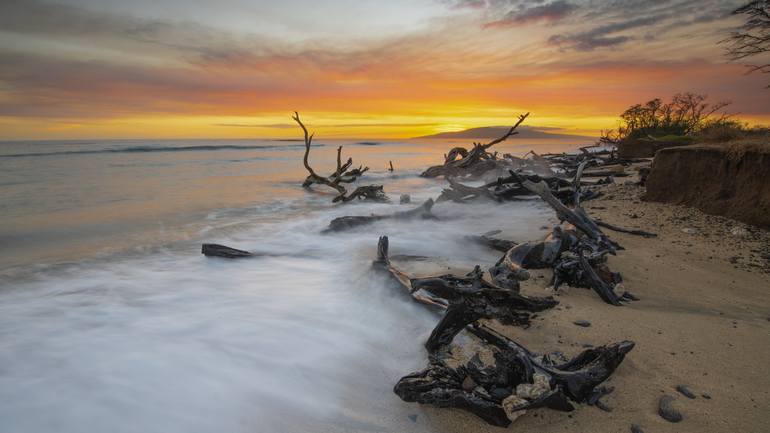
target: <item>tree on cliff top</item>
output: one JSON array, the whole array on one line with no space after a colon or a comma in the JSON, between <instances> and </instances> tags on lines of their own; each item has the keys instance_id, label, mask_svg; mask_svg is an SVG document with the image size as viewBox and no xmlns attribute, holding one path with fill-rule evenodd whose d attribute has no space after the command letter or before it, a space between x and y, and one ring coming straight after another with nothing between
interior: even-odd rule
<instances>
[{"instance_id":1,"label":"tree on cliff top","mask_svg":"<svg viewBox=\"0 0 770 433\"><path fill-rule=\"evenodd\" d=\"M685 136L694 134L706 127L719 123L724 123L730 116L726 114L716 114L730 103L724 102L709 103L706 95L687 92L674 95L670 102L664 103L659 97L642 104L635 104L624 111L620 116L620 123L619 128L603 133L602 142L616 142L628 138L639 138L671 136Z\"/></svg>"}]
</instances>

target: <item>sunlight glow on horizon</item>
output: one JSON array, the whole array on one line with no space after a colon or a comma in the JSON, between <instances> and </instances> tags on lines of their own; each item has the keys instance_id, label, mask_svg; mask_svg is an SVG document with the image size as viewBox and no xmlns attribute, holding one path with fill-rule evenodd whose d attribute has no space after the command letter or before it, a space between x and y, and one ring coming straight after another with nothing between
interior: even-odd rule
<instances>
[{"instance_id":1,"label":"sunlight glow on horizon","mask_svg":"<svg viewBox=\"0 0 770 433\"><path fill-rule=\"evenodd\" d=\"M287 4L229 0L218 6L195 0L177 17L181 0L143 1L144 7L108 0L33 0L0 4L0 140L106 138L298 138L298 131L289 116L296 109L321 138L406 138L478 127L512 125L519 113L532 112L526 126L556 128L556 132L592 136L617 125L619 113L632 104L687 91L709 94L711 101L732 100L729 110L750 124L770 124L765 76L745 73L744 65L726 63L716 42L736 23L728 14L741 1L693 0L630 4L621 9L597 0L575 0L567 13L549 5L533 10L527 1L495 2L432 0L357 3L352 10L346 1L329 1L315 18L296 16L295 8L310 7L310 0L287 0ZM401 11L411 18L399 21Z\"/></svg>"}]
</instances>

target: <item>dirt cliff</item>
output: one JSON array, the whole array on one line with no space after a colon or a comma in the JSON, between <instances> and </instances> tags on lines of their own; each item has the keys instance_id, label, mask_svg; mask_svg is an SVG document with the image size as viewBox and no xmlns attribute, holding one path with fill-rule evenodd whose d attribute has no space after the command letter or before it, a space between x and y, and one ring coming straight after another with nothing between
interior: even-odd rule
<instances>
[{"instance_id":1,"label":"dirt cliff","mask_svg":"<svg viewBox=\"0 0 770 433\"><path fill-rule=\"evenodd\" d=\"M736 142L725 144L704 144L662 149L656 153L647 182L646 200L688 205L698 208L707 213L724 216L761 227L770 228L770 141L755 141L749 142Z\"/></svg>"}]
</instances>

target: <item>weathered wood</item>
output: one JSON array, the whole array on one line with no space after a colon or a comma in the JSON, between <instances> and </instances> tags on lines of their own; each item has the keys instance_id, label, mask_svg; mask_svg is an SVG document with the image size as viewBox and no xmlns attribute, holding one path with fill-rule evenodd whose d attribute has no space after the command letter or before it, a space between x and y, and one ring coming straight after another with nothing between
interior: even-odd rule
<instances>
[{"instance_id":1,"label":"weathered wood","mask_svg":"<svg viewBox=\"0 0 770 433\"><path fill-rule=\"evenodd\" d=\"M504 239L494 238L493 236L501 232L499 230L495 230L479 235L472 235L466 236L466 239L473 241L480 244L485 245L492 249L503 252L506 252L517 245L517 243L513 241Z\"/></svg>"},{"instance_id":2,"label":"weathered wood","mask_svg":"<svg viewBox=\"0 0 770 433\"><path fill-rule=\"evenodd\" d=\"M595 219L594 221L598 226L610 229L611 230L619 232L624 233L641 236L648 238L657 237L657 234L637 229L627 229L616 226L606 222L602 220Z\"/></svg>"},{"instance_id":3,"label":"weathered wood","mask_svg":"<svg viewBox=\"0 0 770 433\"><path fill-rule=\"evenodd\" d=\"M252 257L256 255L250 252L233 248L218 244L213 244L203 243L201 252L205 255L211 257L236 258Z\"/></svg>"},{"instance_id":4,"label":"weathered wood","mask_svg":"<svg viewBox=\"0 0 770 433\"><path fill-rule=\"evenodd\" d=\"M394 392L405 401L461 409L473 413L492 425L506 427L525 410L542 407L563 411L572 411L575 407L569 402L587 403L591 397L607 392L596 388L607 380L635 345L632 341L624 341L586 350L562 364L557 364L548 357L538 355L486 326L474 326L474 334L498 349L493 353L494 364L486 365L475 355L468 363L452 369L438 355L431 356L428 368L402 377L394 387Z\"/></svg>"},{"instance_id":5,"label":"weathered wood","mask_svg":"<svg viewBox=\"0 0 770 433\"><path fill-rule=\"evenodd\" d=\"M473 143L473 147L470 151L460 147L456 147L450 150L445 156L444 164L430 167L419 176L431 178L441 176L465 176L467 175L478 176L501 165L498 162L497 155L489 153L488 149L494 145L501 142L518 133L515 129L528 117L528 113L519 116L517 123L508 130L504 135L485 144L477 143Z\"/></svg>"},{"instance_id":6,"label":"weathered wood","mask_svg":"<svg viewBox=\"0 0 770 433\"><path fill-rule=\"evenodd\" d=\"M422 219L437 219L431 212L434 203L432 199L428 199L423 204L416 208L411 210L398 212L388 215L349 216L345 216L336 218L331 221L328 228L323 232L338 232L369 224L380 220L387 219L405 220L421 218Z\"/></svg>"},{"instance_id":7,"label":"weathered wood","mask_svg":"<svg viewBox=\"0 0 770 433\"><path fill-rule=\"evenodd\" d=\"M436 304L433 300L437 298L444 299L447 310L425 343L426 348L431 353L451 343L455 335L467 326L483 318L499 320L502 324L525 326L529 324L531 313L545 310L559 304L552 298L525 297L514 291L498 287L483 278L483 273L479 266L465 276L458 276L449 274L420 278L410 277L393 266L388 257L389 244L387 236L381 236L378 245L378 258L375 264L388 270L413 296L417 293L428 293L432 301L424 303Z\"/></svg>"},{"instance_id":8,"label":"weathered wood","mask_svg":"<svg viewBox=\"0 0 770 433\"><path fill-rule=\"evenodd\" d=\"M303 157L303 165L309 173L302 186L307 188L314 184L325 185L338 191L338 196L333 199L333 202L347 202L357 198L378 201L387 201L387 197L382 190L382 186L372 185L359 187L348 196L347 190L342 184L354 182L368 170L368 167L359 166L358 168L350 169L353 164L352 158L349 158L343 165L342 160L342 146L337 147L336 168L334 173L327 177L320 176L313 169L309 163L309 154L314 134L309 133L296 110L292 118L301 128L304 135L305 151Z\"/></svg>"}]
</instances>

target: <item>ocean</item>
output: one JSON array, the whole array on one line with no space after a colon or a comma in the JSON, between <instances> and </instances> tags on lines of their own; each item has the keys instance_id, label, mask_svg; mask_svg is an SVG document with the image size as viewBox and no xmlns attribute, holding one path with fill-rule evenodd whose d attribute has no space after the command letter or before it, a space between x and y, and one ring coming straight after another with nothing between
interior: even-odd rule
<instances>
[{"instance_id":1,"label":"ocean","mask_svg":"<svg viewBox=\"0 0 770 433\"><path fill-rule=\"evenodd\" d=\"M371 168L359 183L383 184L392 203L331 204L334 194L322 187L303 189L302 142L261 140L92 140L80 141L0 143L0 432L218 432L389 431L435 431L430 423L412 424L409 417L423 409L400 401L391 388L401 376L423 367L427 360L422 345L438 318L404 295L385 278L370 271L379 235L389 235L392 253L433 256L460 268L493 264L498 254L467 242L463 236L500 228L505 237L520 241L540 239L553 218L551 210L537 200L494 205L441 203L434 207L435 221L382 221L344 233L322 234L331 219L345 215L385 214L408 209L440 194L445 181L418 177L423 168L442 162L445 151L458 144L445 140L395 141L319 140L309 159L318 173L333 172L337 146L344 145L343 155ZM531 149L541 153L575 149L589 142L513 139L495 146L496 151L521 155ZM271 255L241 260L207 258L199 253L202 242L212 242ZM410 194L412 204L398 204L400 194ZM396 171L386 171L390 160Z\"/></svg>"}]
</instances>

